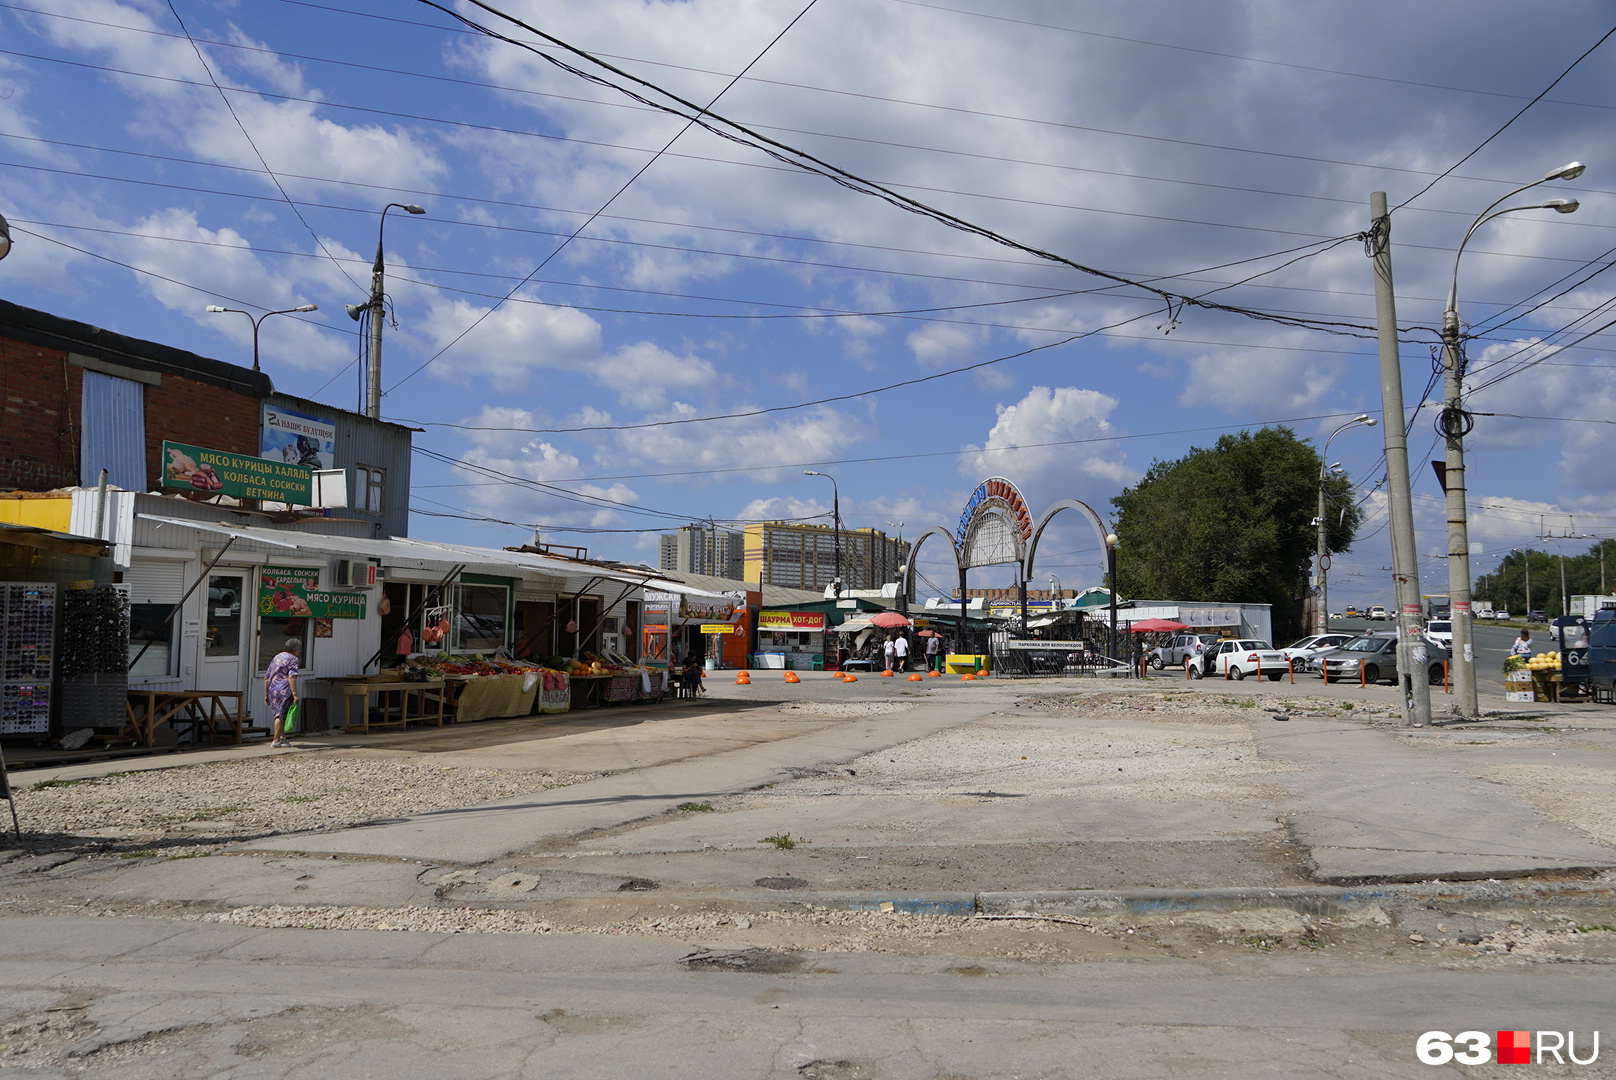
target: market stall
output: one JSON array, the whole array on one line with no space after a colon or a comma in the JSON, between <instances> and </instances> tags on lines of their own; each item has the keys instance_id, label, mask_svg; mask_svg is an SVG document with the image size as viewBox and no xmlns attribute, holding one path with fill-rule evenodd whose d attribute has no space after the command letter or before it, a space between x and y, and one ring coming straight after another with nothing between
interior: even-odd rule
<instances>
[{"instance_id":1,"label":"market stall","mask_svg":"<svg viewBox=\"0 0 1616 1080\"><path fill-rule=\"evenodd\" d=\"M826 615L821 612L766 610L758 612L758 642L754 666L803 670L819 669L825 667Z\"/></svg>"}]
</instances>

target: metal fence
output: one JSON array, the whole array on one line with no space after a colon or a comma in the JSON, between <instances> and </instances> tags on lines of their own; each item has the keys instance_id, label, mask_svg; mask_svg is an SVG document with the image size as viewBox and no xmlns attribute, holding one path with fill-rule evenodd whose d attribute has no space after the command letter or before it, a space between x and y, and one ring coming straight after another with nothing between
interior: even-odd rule
<instances>
[{"instance_id":1,"label":"metal fence","mask_svg":"<svg viewBox=\"0 0 1616 1080\"><path fill-rule=\"evenodd\" d=\"M1107 626L1088 628L1080 638L1062 642L1051 642L1047 648L1035 641L1013 639L1006 631L992 634L989 645L994 673L1010 677L1132 677L1138 674L1142 653L1133 635L1120 635L1113 645Z\"/></svg>"}]
</instances>

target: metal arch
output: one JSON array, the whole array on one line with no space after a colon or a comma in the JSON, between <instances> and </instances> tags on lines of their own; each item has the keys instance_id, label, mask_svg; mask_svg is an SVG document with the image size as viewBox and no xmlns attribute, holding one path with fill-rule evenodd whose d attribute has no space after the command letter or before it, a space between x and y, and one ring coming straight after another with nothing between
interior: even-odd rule
<instances>
[{"instance_id":1,"label":"metal arch","mask_svg":"<svg viewBox=\"0 0 1616 1080\"><path fill-rule=\"evenodd\" d=\"M960 552L953 535L949 530L941 526L933 526L922 533L912 541L908 555L907 569L904 583L905 595L913 594L914 578L916 573L917 555L922 544L926 539L934 534L941 536L946 541L956 566L956 572L960 569Z\"/></svg>"},{"instance_id":2,"label":"metal arch","mask_svg":"<svg viewBox=\"0 0 1616 1080\"><path fill-rule=\"evenodd\" d=\"M1103 521L1093 509L1085 503L1078 500L1062 500L1050 507L1039 520L1028 543L1027 552L1023 568L1023 581L1031 581L1037 548L1043 533L1056 515L1065 510L1075 510L1085 517L1094 529L1103 553L1108 549L1107 539L1108 531Z\"/></svg>"}]
</instances>

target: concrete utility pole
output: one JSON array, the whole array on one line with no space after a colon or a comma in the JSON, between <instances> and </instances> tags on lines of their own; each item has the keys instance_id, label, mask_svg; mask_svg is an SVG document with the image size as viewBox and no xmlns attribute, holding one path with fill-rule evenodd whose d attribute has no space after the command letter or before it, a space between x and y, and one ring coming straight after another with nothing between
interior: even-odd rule
<instances>
[{"instance_id":1,"label":"concrete utility pole","mask_svg":"<svg viewBox=\"0 0 1616 1080\"><path fill-rule=\"evenodd\" d=\"M1457 250L1443 321L1444 363L1444 407L1437 423L1446 445L1445 485L1447 497L1449 554L1448 561L1453 655L1455 714L1471 719L1480 716L1474 665L1473 626L1464 441L1473 421L1464 408L1464 365L1457 297L1457 284L1460 261L1469 240L1483 223L1501 215L1527 209L1549 209L1568 214L1578 209L1578 200L1559 198L1528 205L1495 209L1502 203L1531 188L1548 181L1577 179L1586 169L1580 162L1572 162L1512 191L1491 203L1471 224Z\"/></svg>"},{"instance_id":2,"label":"concrete utility pole","mask_svg":"<svg viewBox=\"0 0 1616 1080\"><path fill-rule=\"evenodd\" d=\"M370 321L365 377L366 383L364 414L373 419L380 419L382 330L385 319L384 257L383 238L387 210L397 207L412 215L425 214L424 208L413 204L388 203L383 209L378 229L378 242L373 267L371 294L365 305L347 305L348 315L357 321L368 308Z\"/></svg>"},{"instance_id":3,"label":"concrete utility pole","mask_svg":"<svg viewBox=\"0 0 1616 1080\"><path fill-rule=\"evenodd\" d=\"M1385 447L1394 567L1394 587L1398 629L1398 664L1404 691L1404 725L1422 727L1431 724L1430 686L1426 674L1428 653L1424 643L1420 621L1419 575L1407 450L1407 423L1405 414L1390 249L1391 223L1384 191L1371 194L1369 253L1374 261L1374 271Z\"/></svg>"}]
</instances>

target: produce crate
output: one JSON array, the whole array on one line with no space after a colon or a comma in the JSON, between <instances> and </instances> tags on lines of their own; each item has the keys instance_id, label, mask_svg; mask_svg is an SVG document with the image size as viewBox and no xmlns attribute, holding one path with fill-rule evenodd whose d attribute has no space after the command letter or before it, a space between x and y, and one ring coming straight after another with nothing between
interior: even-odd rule
<instances>
[{"instance_id":1,"label":"produce crate","mask_svg":"<svg viewBox=\"0 0 1616 1080\"><path fill-rule=\"evenodd\" d=\"M536 701L535 712L542 714L556 714L568 712L571 706L571 695L570 678L562 673L559 689L546 689L541 685ZM556 676L551 676L551 681L554 682Z\"/></svg>"}]
</instances>

